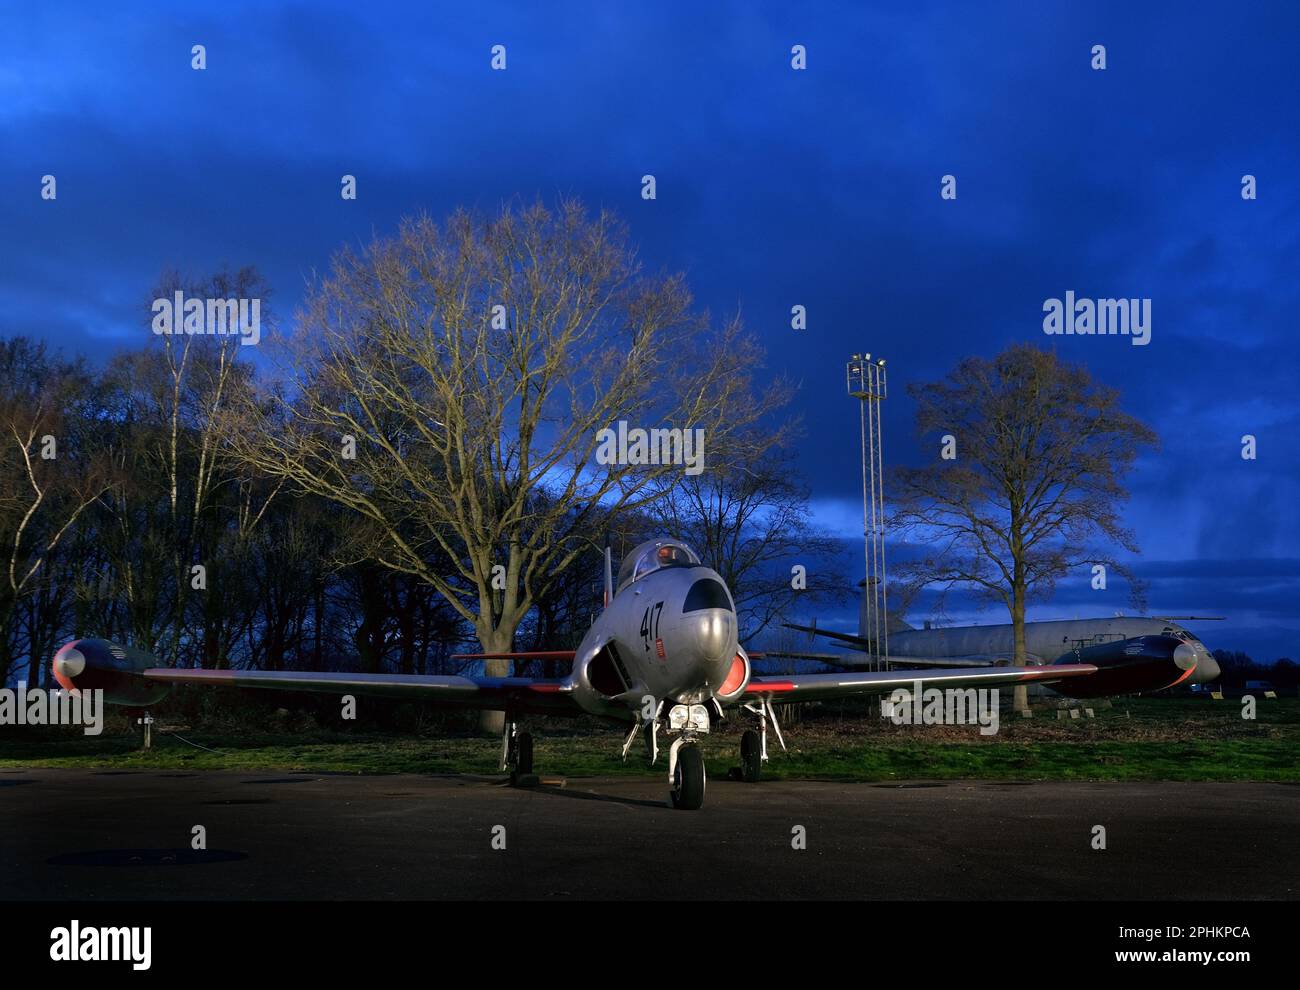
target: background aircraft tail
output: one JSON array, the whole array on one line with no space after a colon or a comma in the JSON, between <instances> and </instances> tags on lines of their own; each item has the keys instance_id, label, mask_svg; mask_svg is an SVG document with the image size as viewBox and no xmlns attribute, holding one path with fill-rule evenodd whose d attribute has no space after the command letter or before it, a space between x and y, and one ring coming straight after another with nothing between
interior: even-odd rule
<instances>
[{"instance_id":1,"label":"background aircraft tail","mask_svg":"<svg viewBox=\"0 0 1300 990\"><path fill-rule=\"evenodd\" d=\"M859 607L859 616L858 635L861 639L870 641L871 637L870 625L868 621L868 609L869 601L866 582L864 581L858 584L862 591ZM887 618L886 628L888 633L911 630L915 628L891 611Z\"/></svg>"}]
</instances>

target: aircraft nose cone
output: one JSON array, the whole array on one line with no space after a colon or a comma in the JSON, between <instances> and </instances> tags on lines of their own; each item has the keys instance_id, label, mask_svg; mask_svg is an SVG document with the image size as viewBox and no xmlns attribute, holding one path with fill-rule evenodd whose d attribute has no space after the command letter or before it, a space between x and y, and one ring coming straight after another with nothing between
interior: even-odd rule
<instances>
[{"instance_id":1,"label":"aircraft nose cone","mask_svg":"<svg viewBox=\"0 0 1300 990\"><path fill-rule=\"evenodd\" d=\"M1183 642L1173 650L1172 658L1177 667L1182 670L1189 670L1195 667L1197 663L1197 658L1195 648Z\"/></svg>"},{"instance_id":2,"label":"aircraft nose cone","mask_svg":"<svg viewBox=\"0 0 1300 990\"><path fill-rule=\"evenodd\" d=\"M56 653L52 663L52 672L55 679L63 689L70 691L75 690L75 679L86 669L86 656L79 650L75 642L67 644Z\"/></svg>"},{"instance_id":3,"label":"aircraft nose cone","mask_svg":"<svg viewBox=\"0 0 1300 990\"><path fill-rule=\"evenodd\" d=\"M1217 662L1212 655L1208 654L1201 657L1198 663L1198 675L1202 678L1203 682L1208 682L1216 680L1221 674L1221 670Z\"/></svg>"},{"instance_id":4,"label":"aircraft nose cone","mask_svg":"<svg viewBox=\"0 0 1300 990\"><path fill-rule=\"evenodd\" d=\"M736 635L734 614L727 610L719 609L709 609L696 619L696 640L697 646L704 659L713 662L730 661L736 650Z\"/></svg>"}]
</instances>

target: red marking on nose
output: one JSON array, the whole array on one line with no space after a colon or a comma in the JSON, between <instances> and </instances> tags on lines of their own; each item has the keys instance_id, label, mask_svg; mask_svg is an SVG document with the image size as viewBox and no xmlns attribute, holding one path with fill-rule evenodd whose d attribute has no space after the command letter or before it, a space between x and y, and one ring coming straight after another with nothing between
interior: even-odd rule
<instances>
[{"instance_id":1,"label":"red marking on nose","mask_svg":"<svg viewBox=\"0 0 1300 990\"><path fill-rule=\"evenodd\" d=\"M718 690L720 695L727 696L735 692L741 685L744 679L746 671L746 663L738 653L734 658L726 678Z\"/></svg>"},{"instance_id":2,"label":"red marking on nose","mask_svg":"<svg viewBox=\"0 0 1300 990\"><path fill-rule=\"evenodd\" d=\"M51 674L63 690L76 694L78 690L72 678L65 671L63 662L66 654L71 650L75 651L75 644L79 641L75 640L67 643L56 652L51 665ZM85 666L85 660L83 655L82 660L82 670Z\"/></svg>"}]
</instances>

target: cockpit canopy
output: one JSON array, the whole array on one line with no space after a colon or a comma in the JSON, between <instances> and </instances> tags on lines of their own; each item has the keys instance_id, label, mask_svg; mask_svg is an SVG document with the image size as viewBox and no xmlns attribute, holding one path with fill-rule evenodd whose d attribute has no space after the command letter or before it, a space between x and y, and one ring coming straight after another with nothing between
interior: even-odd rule
<instances>
[{"instance_id":1,"label":"cockpit canopy","mask_svg":"<svg viewBox=\"0 0 1300 990\"><path fill-rule=\"evenodd\" d=\"M670 539L658 539L643 543L624 557L620 567L617 584L617 591L650 573L665 567L697 566L701 561L694 552L682 542Z\"/></svg>"}]
</instances>

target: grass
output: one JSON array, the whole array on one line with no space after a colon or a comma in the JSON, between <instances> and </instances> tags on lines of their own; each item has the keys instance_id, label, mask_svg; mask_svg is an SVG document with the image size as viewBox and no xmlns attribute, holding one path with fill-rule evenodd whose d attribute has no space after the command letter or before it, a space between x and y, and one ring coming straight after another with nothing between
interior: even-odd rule
<instances>
[{"instance_id":1,"label":"grass","mask_svg":"<svg viewBox=\"0 0 1300 990\"><path fill-rule=\"evenodd\" d=\"M1031 720L1005 719L997 736L981 737L975 727L895 726L868 715L862 707L824 707L785 727L790 753L782 753L770 733L766 777L852 781L967 778L1009 780L1252 780L1300 782L1300 699L1260 700L1257 720L1242 720L1240 703L1170 698L1125 699L1091 719L1057 721L1053 711L1038 711ZM139 770L209 769L354 773L497 773L498 745L491 739L469 736L429 737L318 730L218 731L182 726L181 735L218 753L195 749L166 732L155 732L154 749L145 751L122 720L94 738L71 729L7 730L0 737L0 768L52 767ZM536 769L545 776L662 775L665 762L648 769L639 742L625 765L619 757L621 734L615 729L601 731L580 723L558 722L534 726ZM721 775L737 763L740 724L734 715L722 730L701 742L710 775ZM158 726L166 730L167 718L160 714Z\"/></svg>"}]
</instances>

